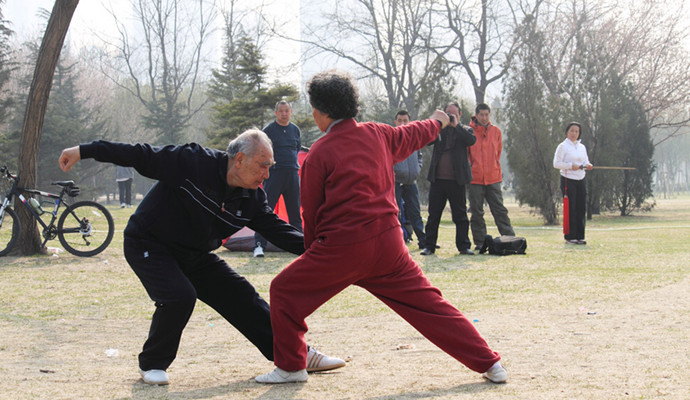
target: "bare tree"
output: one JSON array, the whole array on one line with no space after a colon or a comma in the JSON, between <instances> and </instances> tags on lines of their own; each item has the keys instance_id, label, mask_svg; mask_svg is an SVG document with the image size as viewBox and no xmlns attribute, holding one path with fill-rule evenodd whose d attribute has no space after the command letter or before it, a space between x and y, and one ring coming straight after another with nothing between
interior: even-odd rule
<instances>
[{"instance_id":1,"label":"bare tree","mask_svg":"<svg viewBox=\"0 0 690 400\"><path fill-rule=\"evenodd\" d=\"M620 9L610 15L604 29L610 36L609 47L615 54L615 63L622 76L636 88L636 95L645 108L645 114L650 127L655 134L653 138L655 146L684 132L683 128L690 127L690 110L687 106L690 102L690 53L686 45L690 32L690 27L687 23L688 1L649 0L642 2L633 2L627 7Z\"/></svg>"},{"instance_id":2,"label":"bare tree","mask_svg":"<svg viewBox=\"0 0 690 400\"><path fill-rule=\"evenodd\" d=\"M442 40L439 19L434 17L432 10L435 0L415 0L397 1L375 0L355 0L347 2L337 2L335 10L326 14L307 22L302 42L308 45L311 58L322 57L326 54L351 63L360 70L363 78L370 78L383 88L388 106L392 108L405 107L415 119L420 108L420 90L438 80L439 69L443 69L442 75L448 74L443 55L450 50L436 43ZM314 21L329 21L318 26ZM435 47L441 48L437 52L431 51Z\"/></svg>"},{"instance_id":3,"label":"bare tree","mask_svg":"<svg viewBox=\"0 0 690 400\"><path fill-rule=\"evenodd\" d=\"M28 97L20 145L18 161L18 174L24 187L31 187L36 184L39 147L44 118L55 70L69 25L79 0L56 0L47 25L40 48L35 70ZM23 207L18 207L17 212L22 231L20 239L20 250L23 255L35 254L41 250L41 239L32 215Z\"/></svg>"},{"instance_id":4,"label":"bare tree","mask_svg":"<svg viewBox=\"0 0 690 400\"><path fill-rule=\"evenodd\" d=\"M196 92L200 85L205 60L204 45L212 29L212 24L216 12L214 4L203 0L192 1L174 0L132 0L134 19L138 25L135 29L128 29L112 10L111 13L118 27L119 37L117 43L109 45L116 51L118 62L114 66L103 62L103 71L112 81L132 94L138 99L148 112L144 119L145 127L158 131L158 142L174 143L180 140L183 131L189 122L207 103L207 99L201 102L194 102ZM123 75L131 79L122 80Z\"/></svg>"},{"instance_id":5,"label":"bare tree","mask_svg":"<svg viewBox=\"0 0 690 400\"><path fill-rule=\"evenodd\" d=\"M622 7L614 3L582 1L563 3L548 3L540 17L539 25L544 32L548 54L544 54L541 72L551 93L570 93L570 97L575 97L574 92L580 89L575 83L579 78L572 75L577 69L575 65L585 57L578 45L584 42L593 49L607 55L588 67L600 71L596 74L603 77L607 71L614 71L626 82L634 86L637 98L643 106L648 125L652 129L655 146L685 132L684 128L690 127L690 111L686 106L690 101L690 54L683 44L690 34L683 18L688 1L674 2L667 0L650 0L643 2L634 2ZM598 105L590 102L589 109L596 110ZM588 98L593 102L597 98Z\"/></svg>"},{"instance_id":6,"label":"bare tree","mask_svg":"<svg viewBox=\"0 0 690 400\"><path fill-rule=\"evenodd\" d=\"M449 28L453 33L455 37L447 46L456 49L458 58L449 60L450 65L462 68L467 75L472 85L476 103L485 103L485 97L488 86L502 79L506 74L517 49L522 44L515 35L518 26L537 12L543 0L513 2L504 0L445 0L445 12Z\"/></svg>"}]
</instances>

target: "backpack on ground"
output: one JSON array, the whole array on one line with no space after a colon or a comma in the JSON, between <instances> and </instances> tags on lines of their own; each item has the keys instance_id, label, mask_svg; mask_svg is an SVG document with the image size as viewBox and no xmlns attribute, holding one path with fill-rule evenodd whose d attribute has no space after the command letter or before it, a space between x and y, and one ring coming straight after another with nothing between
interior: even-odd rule
<instances>
[{"instance_id":1,"label":"backpack on ground","mask_svg":"<svg viewBox=\"0 0 690 400\"><path fill-rule=\"evenodd\" d=\"M487 252L493 255L504 255L525 254L527 246L526 240L524 237L510 236L502 236L494 238L490 235L486 235L484 242L480 250L481 255Z\"/></svg>"}]
</instances>

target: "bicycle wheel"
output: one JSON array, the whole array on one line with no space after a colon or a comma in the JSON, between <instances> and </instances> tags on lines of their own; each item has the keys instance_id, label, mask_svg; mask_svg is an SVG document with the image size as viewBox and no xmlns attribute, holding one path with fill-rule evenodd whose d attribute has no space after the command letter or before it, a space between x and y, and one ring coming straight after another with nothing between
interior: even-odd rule
<instances>
[{"instance_id":1,"label":"bicycle wheel","mask_svg":"<svg viewBox=\"0 0 690 400\"><path fill-rule=\"evenodd\" d=\"M71 205L62 213L58 222L58 229L57 234L61 244L67 251L75 255L86 257L98 254L104 250L111 242L114 232L114 223L111 215L105 207L97 203L90 201L81 201Z\"/></svg>"},{"instance_id":2,"label":"bicycle wheel","mask_svg":"<svg viewBox=\"0 0 690 400\"><path fill-rule=\"evenodd\" d=\"M16 213L11 208L7 207L3 213L5 214L0 217L0 256L3 256L10 252L16 243L20 235L21 227L17 219Z\"/></svg>"}]
</instances>

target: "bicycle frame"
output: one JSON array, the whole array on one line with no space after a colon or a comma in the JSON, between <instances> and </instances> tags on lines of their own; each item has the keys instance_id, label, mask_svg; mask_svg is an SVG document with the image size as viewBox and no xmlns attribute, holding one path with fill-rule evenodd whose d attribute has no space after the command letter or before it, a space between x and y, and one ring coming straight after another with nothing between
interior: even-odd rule
<instances>
[{"instance_id":1,"label":"bicycle frame","mask_svg":"<svg viewBox=\"0 0 690 400\"><path fill-rule=\"evenodd\" d=\"M114 222L106 207L92 200L70 201L81 192L72 180L56 181L51 184L61 187L59 194L21 187L19 185L19 178L8 171L6 166L0 166L0 177L9 180L10 188L0 205L0 228L2 232L0 244L0 256L8 254L21 236L22 228L16 212L21 202L28 210L31 215L43 228L42 232L43 242L41 246L45 247L48 240L58 239L67 252L77 256L89 257L100 253L105 250L112 240L114 232ZM49 222L41 218L44 213L50 214ZM43 204L54 204L51 211L50 206L46 206L47 210L43 210ZM40 197L41 201L37 206L35 197ZM11 232L6 228L2 226L8 224L11 228ZM59 210L63 205L65 210ZM30 229L37 229L35 225Z\"/></svg>"},{"instance_id":2,"label":"bicycle frame","mask_svg":"<svg viewBox=\"0 0 690 400\"><path fill-rule=\"evenodd\" d=\"M0 215L4 215L5 209L11 205L14 196L27 208L34 218L43 228L42 235L44 239L42 246L44 248L48 240L54 239L57 233L55 226L55 222L58 217L58 211L61 205L69 208L69 203L62 198L68 190L64 187L59 195L34 189L23 188L18 186L18 180L17 176L12 175L7 172L8 177L12 182L11 188L0 207ZM54 200L54 207L52 211L44 211L51 214L50 222L46 224L39 213L29 204L29 197L25 197L23 193L38 195L49 198Z\"/></svg>"}]
</instances>

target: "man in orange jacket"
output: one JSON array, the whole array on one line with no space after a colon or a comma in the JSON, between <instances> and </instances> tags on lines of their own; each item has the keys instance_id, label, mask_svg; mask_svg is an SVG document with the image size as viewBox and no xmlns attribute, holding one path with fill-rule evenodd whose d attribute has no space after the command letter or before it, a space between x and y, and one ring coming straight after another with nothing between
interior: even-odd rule
<instances>
[{"instance_id":1,"label":"man in orange jacket","mask_svg":"<svg viewBox=\"0 0 690 400\"><path fill-rule=\"evenodd\" d=\"M484 218L484 202L487 202L497 227L501 235L515 235L508 216L508 212L504 205L501 186L502 180L502 172L500 162L500 158L502 150L502 135L499 128L490 123L490 108L487 104L479 103L475 110L475 114L470 124L473 129L477 140L473 147L468 147L468 155L471 166L473 180L469 186L469 197L471 217L470 221L473 240L477 249L481 248L487 233Z\"/></svg>"}]
</instances>

